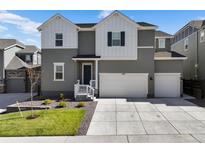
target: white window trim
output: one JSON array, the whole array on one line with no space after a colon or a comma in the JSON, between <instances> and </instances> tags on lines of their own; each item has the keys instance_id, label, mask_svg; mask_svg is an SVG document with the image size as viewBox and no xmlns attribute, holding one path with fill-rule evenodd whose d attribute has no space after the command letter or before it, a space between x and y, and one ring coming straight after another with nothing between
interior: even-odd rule
<instances>
[{"instance_id":1,"label":"white window trim","mask_svg":"<svg viewBox=\"0 0 205 154\"><path fill-rule=\"evenodd\" d=\"M91 80L93 80L93 64L91 63L82 63L82 84L84 84L84 66L86 65L90 65L91 67Z\"/></svg>"},{"instance_id":2,"label":"white window trim","mask_svg":"<svg viewBox=\"0 0 205 154\"><path fill-rule=\"evenodd\" d=\"M205 42L205 30L204 29L200 31L200 38L200 42ZM203 31L204 36L203 37L203 41L201 38L202 38L201 35Z\"/></svg>"},{"instance_id":3,"label":"white window trim","mask_svg":"<svg viewBox=\"0 0 205 154\"><path fill-rule=\"evenodd\" d=\"M64 63L53 63L54 65L54 81L64 81ZM62 79L56 79L56 66L62 66L63 67L62 71L63 75L62 74Z\"/></svg>"},{"instance_id":4,"label":"white window trim","mask_svg":"<svg viewBox=\"0 0 205 154\"><path fill-rule=\"evenodd\" d=\"M158 48L161 49L165 48L166 41L165 38L160 38L158 39ZM161 41L163 41L161 42ZM162 42L163 42L163 43Z\"/></svg>"},{"instance_id":5,"label":"white window trim","mask_svg":"<svg viewBox=\"0 0 205 154\"><path fill-rule=\"evenodd\" d=\"M189 39L187 38L184 40L184 51L188 51L189 47ZM185 48L186 44L185 45L186 41L187 43L188 48L187 49Z\"/></svg>"},{"instance_id":6,"label":"white window trim","mask_svg":"<svg viewBox=\"0 0 205 154\"><path fill-rule=\"evenodd\" d=\"M63 33L55 33L55 47L63 47ZM62 46L57 46L56 43L57 40L62 40ZM62 39L57 39L56 36L57 34L61 34L62 35Z\"/></svg>"}]
</instances>

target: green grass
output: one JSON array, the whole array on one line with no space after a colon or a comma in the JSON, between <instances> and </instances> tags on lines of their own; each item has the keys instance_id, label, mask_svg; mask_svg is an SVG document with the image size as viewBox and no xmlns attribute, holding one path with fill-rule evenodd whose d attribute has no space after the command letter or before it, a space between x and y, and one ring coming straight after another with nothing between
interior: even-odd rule
<instances>
[{"instance_id":1,"label":"green grass","mask_svg":"<svg viewBox=\"0 0 205 154\"><path fill-rule=\"evenodd\" d=\"M57 136L72 135L76 135L83 119L84 119L85 114L86 110L74 109L57 109L53 110L46 110L36 111L33 113L40 115L38 118L34 119L30 119L30 120L26 119L27 116L31 115L31 111L23 112L24 118L21 118L19 113L12 113L8 114L0 115L0 136Z\"/></svg>"}]
</instances>

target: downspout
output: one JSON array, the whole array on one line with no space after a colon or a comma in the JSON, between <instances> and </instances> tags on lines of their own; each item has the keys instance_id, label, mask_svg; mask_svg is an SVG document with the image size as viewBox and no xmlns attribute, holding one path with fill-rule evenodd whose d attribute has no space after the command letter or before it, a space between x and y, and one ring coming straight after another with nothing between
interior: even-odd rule
<instances>
[{"instance_id":1,"label":"downspout","mask_svg":"<svg viewBox=\"0 0 205 154\"><path fill-rule=\"evenodd\" d=\"M195 63L195 80L198 80L198 57L199 53L198 55L199 49L199 30L197 30L197 40L196 38L197 44L196 54Z\"/></svg>"}]
</instances>

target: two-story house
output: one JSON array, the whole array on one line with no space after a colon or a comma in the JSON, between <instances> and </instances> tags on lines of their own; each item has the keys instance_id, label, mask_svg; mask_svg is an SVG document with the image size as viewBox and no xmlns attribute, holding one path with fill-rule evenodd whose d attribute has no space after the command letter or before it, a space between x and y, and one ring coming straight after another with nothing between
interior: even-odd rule
<instances>
[{"instance_id":1,"label":"two-story house","mask_svg":"<svg viewBox=\"0 0 205 154\"><path fill-rule=\"evenodd\" d=\"M52 17L40 26L38 29L41 33L42 68L41 85L42 94L48 96L57 96L61 92L68 96L75 97L82 95L92 96L94 92L100 97L124 97L128 98L145 97L178 97L182 94L181 87L182 63L185 57L179 54L177 56L172 54L160 56L155 54L155 31L157 27L155 25L143 22L136 22L118 11L115 11L98 23L90 23L76 24L59 14Z\"/></svg>"},{"instance_id":2,"label":"two-story house","mask_svg":"<svg viewBox=\"0 0 205 154\"><path fill-rule=\"evenodd\" d=\"M201 84L203 90L204 88L204 93L205 91L205 73L204 62L205 52L204 54L205 48L205 34L204 27L205 25L203 20L195 20L191 21L183 27L178 31L176 33L174 36L174 41L171 47L171 49L181 54L186 55L187 59L184 63L183 72L185 81L186 80L192 80L199 81ZM205 92L204 94L201 94L205 96Z\"/></svg>"},{"instance_id":3,"label":"two-story house","mask_svg":"<svg viewBox=\"0 0 205 154\"><path fill-rule=\"evenodd\" d=\"M41 62L41 58L40 51L38 48L33 45L29 45L29 46L25 45L19 41L15 39L0 39L0 92L26 92L26 79L28 78L25 70L26 68L35 67L40 67Z\"/></svg>"}]
</instances>

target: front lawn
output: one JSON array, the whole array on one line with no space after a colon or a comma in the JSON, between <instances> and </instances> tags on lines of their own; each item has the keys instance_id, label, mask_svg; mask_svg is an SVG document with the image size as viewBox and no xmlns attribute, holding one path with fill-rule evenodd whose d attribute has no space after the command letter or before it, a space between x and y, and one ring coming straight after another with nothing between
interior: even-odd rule
<instances>
[{"instance_id":1,"label":"front lawn","mask_svg":"<svg viewBox=\"0 0 205 154\"><path fill-rule=\"evenodd\" d=\"M36 111L33 113L40 115L38 118L34 119L26 119L31 113L31 111L23 112L24 118L21 118L19 112L13 113L0 115L0 136L64 136L75 135L77 134L85 115L86 111L81 109L55 109L53 110L44 110Z\"/></svg>"}]
</instances>

